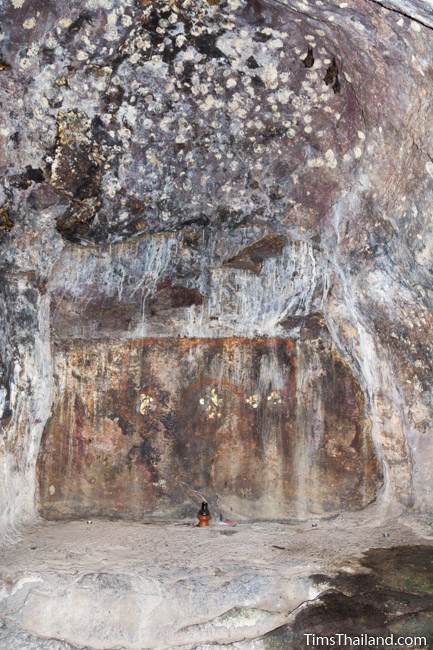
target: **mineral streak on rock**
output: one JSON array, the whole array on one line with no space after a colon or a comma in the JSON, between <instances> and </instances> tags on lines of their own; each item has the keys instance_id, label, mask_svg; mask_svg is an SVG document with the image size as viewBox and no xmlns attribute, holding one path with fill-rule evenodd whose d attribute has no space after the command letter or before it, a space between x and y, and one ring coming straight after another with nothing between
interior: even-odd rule
<instances>
[{"instance_id":1,"label":"mineral streak on rock","mask_svg":"<svg viewBox=\"0 0 433 650\"><path fill-rule=\"evenodd\" d=\"M347 454L362 409L363 423L354 450L373 464L372 445L383 472L383 489L374 470L366 494L346 493L352 508L365 505L375 493L378 506L432 510L433 486L430 451L432 442L432 243L431 220L433 140L432 86L433 58L431 19L420 0L350 0L343 2L264 0L179 1L93 0L80 1L0 0L0 319L2 324L0 405L2 421L0 490L3 530L35 517L36 458L51 409L68 402L72 420L88 417L74 382L66 386L53 367L52 351L90 341L105 359L116 344L127 348L142 338L251 338L296 340L296 403L305 406L292 425L297 434L282 434L296 470L324 454L319 470L334 476ZM144 487L151 496L162 453L150 435L143 448L141 439L131 444L131 472L141 464L149 480ZM296 474L297 512L307 511L312 498L300 471ZM336 431L312 454L308 445L324 420ZM123 428L137 438L143 415L136 421L110 424L113 435ZM324 390L343 373L342 404ZM259 422L241 436L247 444L266 433ZM324 387L319 400L327 409L314 415L317 385ZM346 491L328 487L343 509ZM291 490L283 488L280 508L289 508ZM247 400L258 394L251 374ZM116 373L108 361L107 389ZM333 365L322 361L332 347ZM210 394L196 396L209 406ZM152 366L152 377L166 369ZM62 445L53 423L53 440ZM106 400L102 391L94 403ZM199 410L188 419L205 416Z\"/></svg>"}]
</instances>

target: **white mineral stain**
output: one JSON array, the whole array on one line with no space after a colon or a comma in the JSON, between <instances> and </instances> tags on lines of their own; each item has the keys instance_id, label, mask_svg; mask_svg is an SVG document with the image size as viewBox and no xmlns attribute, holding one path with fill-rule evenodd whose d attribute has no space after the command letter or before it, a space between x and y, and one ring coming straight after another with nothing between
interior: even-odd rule
<instances>
[{"instance_id":1,"label":"white mineral stain","mask_svg":"<svg viewBox=\"0 0 433 650\"><path fill-rule=\"evenodd\" d=\"M432 161L428 161L425 166L426 170L431 177L433 178L433 163Z\"/></svg>"},{"instance_id":2,"label":"white mineral stain","mask_svg":"<svg viewBox=\"0 0 433 650\"><path fill-rule=\"evenodd\" d=\"M354 150L354 156L357 160L358 159L362 156L362 149L359 147L355 147Z\"/></svg>"},{"instance_id":3,"label":"white mineral stain","mask_svg":"<svg viewBox=\"0 0 433 650\"><path fill-rule=\"evenodd\" d=\"M11 0L11 4L12 4L14 8L18 9L23 7L25 0Z\"/></svg>"}]
</instances>

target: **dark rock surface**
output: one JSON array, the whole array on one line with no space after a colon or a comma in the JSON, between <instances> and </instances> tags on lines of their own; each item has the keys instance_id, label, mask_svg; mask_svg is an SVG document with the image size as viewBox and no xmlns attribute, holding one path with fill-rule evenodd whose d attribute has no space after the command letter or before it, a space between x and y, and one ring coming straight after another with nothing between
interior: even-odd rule
<instances>
[{"instance_id":1,"label":"dark rock surface","mask_svg":"<svg viewBox=\"0 0 433 650\"><path fill-rule=\"evenodd\" d=\"M341 573L331 579L324 576L316 576L317 584L330 586L316 600L298 613L292 625L287 625L271 632L263 638L263 647L270 650L303 649L311 647L313 636L329 638L334 637L334 644L343 647L354 645L363 650L373 645L367 638L380 637L387 639L386 647L396 648L402 645L397 640L412 637L420 638L413 643L420 647L428 645L433 635L433 547L428 545L369 549L360 562L361 573ZM356 641L344 642L344 635Z\"/></svg>"},{"instance_id":2,"label":"dark rock surface","mask_svg":"<svg viewBox=\"0 0 433 650\"><path fill-rule=\"evenodd\" d=\"M109 350L112 338L266 336L298 339L308 315L319 314L364 396L365 415L385 479L377 504L431 511L433 493L431 409L432 379L431 208L433 181L432 42L431 9L419 0L350 0L343 2L254 0L159 2L141 0L94 0L62 2L35 0L1 0L0 65L0 298L3 335L0 342L2 427L0 492L4 527L32 519L35 512L36 460L41 439L59 384L52 367L52 341L82 338L103 341ZM280 242L276 247L263 247L263 241Z\"/></svg>"}]
</instances>

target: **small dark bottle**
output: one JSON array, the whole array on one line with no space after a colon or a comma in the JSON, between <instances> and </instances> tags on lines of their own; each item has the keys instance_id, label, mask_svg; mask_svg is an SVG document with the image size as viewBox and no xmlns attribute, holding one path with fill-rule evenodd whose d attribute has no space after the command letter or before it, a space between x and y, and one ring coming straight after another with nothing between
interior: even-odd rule
<instances>
[{"instance_id":1,"label":"small dark bottle","mask_svg":"<svg viewBox=\"0 0 433 650\"><path fill-rule=\"evenodd\" d=\"M208 503L204 501L203 503L202 501L201 507L198 513L198 519L199 521L198 526L201 527L206 527L209 525L209 521L211 517L209 512Z\"/></svg>"}]
</instances>

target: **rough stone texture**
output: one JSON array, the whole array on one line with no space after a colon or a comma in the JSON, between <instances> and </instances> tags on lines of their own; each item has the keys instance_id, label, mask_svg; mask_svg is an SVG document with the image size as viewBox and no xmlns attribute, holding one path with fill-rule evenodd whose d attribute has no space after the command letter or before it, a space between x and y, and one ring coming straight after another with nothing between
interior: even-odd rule
<instances>
[{"instance_id":1,"label":"rough stone texture","mask_svg":"<svg viewBox=\"0 0 433 650\"><path fill-rule=\"evenodd\" d=\"M377 505L431 511L433 491L431 409L432 312L431 301L433 142L432 84L433 58L430 3L389 0L390 11L371 0L284 3L272 0L170 3L129 0L44 1L0 0L0 116L1 376L0 398L2 423L0 488L3 531L35 517L36 458L56 390L51 353L53 339L98 339L109 351L111 338L262 336L301 338L306 316L320 313L338 350L364 394L365 413L385 480Z\"/></svg>"},{"instance_id":2,"label":"rough stone texture","mask_svg":"<svg viewBox=\"0 0 433 650\"><path fill-rule=\"evenodd\" d=\"M432 632L431 528L408 517L408 510L433 512L432 429L432 364L433 24L431 0L248 0L0 0L0 534L12 539L37 518L38 504L47 515L167 516L196 507L197 492L208 489L213 508L253 517L319 515L373 504L356 517L293 528L268 523L207 530L116 522L47 524L2 553L0 572L0 650L68 650L80 648L173 648L261 650L302 649L302 630L360 629ZM429 547L386 551L380 548L423 543ZM389 523L385 514L404 510L405 518Z\"/></svg>"},{"instance_id":3,"label":"rough stone texture","mask_svg":"<svg viewBox=\"0 0 433 650\"><path fill-rule=\"evenodd\" d=\"M313 530L310 524L287 525L272 523L242 524L235 527L215 526L206 530L184 525L97 521L87 526L85 522L49 523L32 530L17 545L3 552L0 561L1 588L0 595L0 650L59 650L92 649L158 650L208 650L218 647L247 650L300 650L306 648L304 633L329 634L335 633L426 634L431 640L433 603L432 574L433 548L431 527L425 522L404 518L380 521L367 511L321 523Z\"/></svg>"},{"instance_id":4,"label":"rough stone texture","mask_svg":"<svg viewBox=\"0 0 433 650\"><path fill-rule=\"evenodd\" d=\"M54 354L57 397L41 445L39 473L41 513L48 518L101 516L142 518L152 512L159 514L194 515L197 508L191 502L191 489L204 494L215 512L219 509L232 517L277 518L326 514L363 507L373 500L382 480L372 442L363 396L350 371L322 332L295 345L290 339L255 338L184 339L160 338L123 343L100 341L96 344L77 342L59 348Z\"/></svg>"}]
</instances>

